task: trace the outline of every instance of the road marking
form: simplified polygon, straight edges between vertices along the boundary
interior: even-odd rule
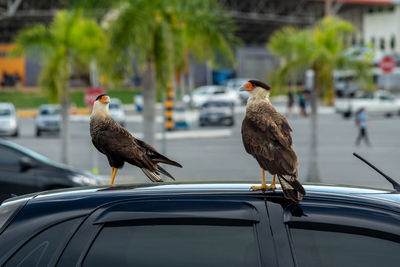
[[[199,130],[181,131],[167,132],[165,133],[167,141],[168,140],[180,139],[201,138],[208,138],[225,137],[232,136],[232,130],[230,129],[220,129],[216,130]],[[139,138],[139,139],[143,138],[143,133],[131,133],[135,138]],[[155,136],[157,140],[161,140],[163,135],[163,133],[158,132]]]

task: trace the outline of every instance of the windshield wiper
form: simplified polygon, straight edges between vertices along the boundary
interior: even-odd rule
[[[400,184],[398,183],[390,177],[385,174],[372,164],[356,153],[353,153],[354,156],[358,158],[372,168],[380,174],[388,181],[392,184],[393,187],[396,192],[400,193]]]

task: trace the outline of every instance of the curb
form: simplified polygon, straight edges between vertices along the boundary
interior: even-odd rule
[[[30,110],[18,110],[17,113],[17,117],[22,118],[26,118],[33,117],[37,116],[38,111],[37,109],[34,109]],[[86,108],[79,108],[75,109],[71,109],[70,112],[71,115],[90,115],[91,112],[90,109]]]

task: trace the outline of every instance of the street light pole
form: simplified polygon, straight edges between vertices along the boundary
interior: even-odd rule
[[[332,14],[332,0],[325,0],[325,16],[331,16]]]

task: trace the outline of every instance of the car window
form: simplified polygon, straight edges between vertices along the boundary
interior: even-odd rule
[[[115,104],[111,103],[110,105],[109,103],[109,109],[119,109],[120,107],[120,105],[119,104]]]
[[[28,266],[49,266],[50,263],[55,261],[66,244],[66,242],[75,230],[82,218],[71,219],[53,226],[42,232],[29,241],[22,247],[9,259],[4,267],[13,266],[23,267]]]
[[[190,266],[259,266],[258,249],[253,227],[249,226],[198,225],[138,225],[134,226],[124,226],[106,227],[102,230],[89,251],[83,265],[87,267],[98,266]]]
[[[11,110],[9,109],[0,109],[0,116],[10,116],[11,114]]]
[[[0,169],[6,168],[7,169],[18,169],[20,165],[19,166],[19,161],[22,155],[19,153],[11,149],[7,148],[3,146],[0,146]]]
[[[40,115],[56,115],[60,114],[60,109],[43,109],[40,111]]]
[[[396,242],[360,234],[361,233],[355,233],[350,230],[345,232],[324,231],[307,229],[300,229],[292,228],[290,231],[294,246],[295,254],[297,261],[299,267],[317,267],[358,266],[362,267],[375,266],[399,266],[400,258],[400,244]]]
[[[393,98],[387,95],[380,95],[379,98],[381,100],[393,100]]]

